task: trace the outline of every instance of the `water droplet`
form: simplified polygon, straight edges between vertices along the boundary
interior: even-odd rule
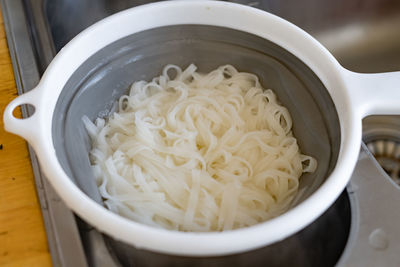
[[[375,249],[380,250],[385,250],[388,246],[389,243],[387,235],[382,228],[378,228],[371,232],[368,239],[369,240],[369,244]]]

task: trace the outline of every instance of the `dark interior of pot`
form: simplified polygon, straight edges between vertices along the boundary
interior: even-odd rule
[[[340,129],[338,115],[329,94],[320,80],[302,61],[284,49],[269,41],[254,35],[231,29],[212,26],[194,25],[180,25],[163,27],[144,31],[121,39],[107,46],[92,56],[77,69],[65,85],[58,100],[53,117],[52,126],[53,141],[58,159],[65,171],[86,194],[101,204],[101,199],[91,171],[88,154],[91,146],[90,141],[82,120],[84,114],[93,120],[97,117],[106,117],[116,99],[125,94],[132,83],[139,80],[149,80],[160,74],[163,67],[168,64],[175,64],[184,68],[191,63],[196,64],[200,72],[208,72],[223,64],[231,64],[241,71],[254,73],[259,77],[263,87],[273,89],[284,106],[288,108],[293,120],[293,132],[298,141],[302,153],[315,157],[318,162],[318,168],[314,173],[304,174],[301,178],[299,192],[301,192],[294,205],[298,204],[317,189],[334,168],[338,155],[340,143]]]

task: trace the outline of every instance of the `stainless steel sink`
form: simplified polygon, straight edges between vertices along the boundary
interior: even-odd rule
[[[263,0],[259,1],[245,0],[226,1],[253,6],[277,15],[299,26],[319,40],[338,60],[342,65],[350,70],[360,72],[383,72],[400,70],[400,0],[394,0],[305,0],[301,1]],[[100,19],[127,8],[156,1],[135,0],[0,0],[18,89],[21,94],[30,90],[36,85],[47,66],[59,50],[78,33]],[[116,255],[112,254],[102,235],[76,217],[64,206],[42,174],[33,151],[30,151],[40,200],[54,265],[59,266],[118,266]],[[400,116],[374,116],[364,120],[364,140],[373,153],[383,157],[380,162],[389,162],[390,167],[384,166],[394,179],[400,175],[400,148],[396,150],[400,141]],[[346,240],[350,225],[349,198],[353,194],[349,188],[326,214],[341,214],[338,239],[339,250],[343,250],[343,244]],[[291,239],[294,243],[308,238],[312,228],[319,228],[317,221]],[[322,246],[319,254],[311,250],[308,256],[315,259],[326,251]],[[338,259],[337,252],[324,266],[330,265]],[[334,242],[321,237],[331,250]],[[324,214],[323,218],[325,226],[332,227]],[[27,117],[32,111],[27,108],[22,111]],[[126,248],[121,248],[124,253],[132,253]],[[281,251],[276,245],[272,250]],[[264,251],[257,252],[262,257]],[[151,253],[146,257],[152,257]]]
[[[348,1],[344,0],[332,1],[309,0],[297,1],[264,0],[260,1],[244,0],[229,1],[248,5],[268,11],[290,21],[316,37],[339,61],[345,67],[353,71],[366,72],[376,72],[400,70],[400,0],[356,0]],[[136,0],[54,0],[44,2],[44,14],[49,26],[52,40],[57,51],[79,32],[88,26],[104,17],[124,9],[138,5],[156,1]],[[25,1],[33,2],[37,5],[37,1]]]

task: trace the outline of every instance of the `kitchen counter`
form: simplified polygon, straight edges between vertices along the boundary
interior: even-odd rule
[[[27,146],[25,140],[15,135],[5,132],[2,118],[5,106],[17,95],[17,91],[13,74],[12,66],[7,45],[2,16],[0,11],[0,128],[0,266],[51,266],[51,258],[49,252],[44,226],[39,203],[36,192],[34,179]]]

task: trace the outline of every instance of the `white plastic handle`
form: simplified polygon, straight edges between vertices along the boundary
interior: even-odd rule
[[[10,102],[6,108],[3,115],[4,124],[5,130],[13,133],[18,135],[22,137],[31,143],[34,138],[38,136],[40,129],[40,125],[38,119],[38,101],[40,98],[39,94],[39,90],[36,88],[30,91],[19,96]],[[14,109],[23,104],[28,104],[32,105],[35,109],[34,113],[30,117],[21,119],[14,117],[13,113]]]
[[[344,73],[346,80],[347,86],[349,89],[349,93],[356,108],[360,114],[361,118],[363,118],[369,115],[400,115],[400,71],[396,72],[378,73],[370,74],[356,73],[344,69]]]

